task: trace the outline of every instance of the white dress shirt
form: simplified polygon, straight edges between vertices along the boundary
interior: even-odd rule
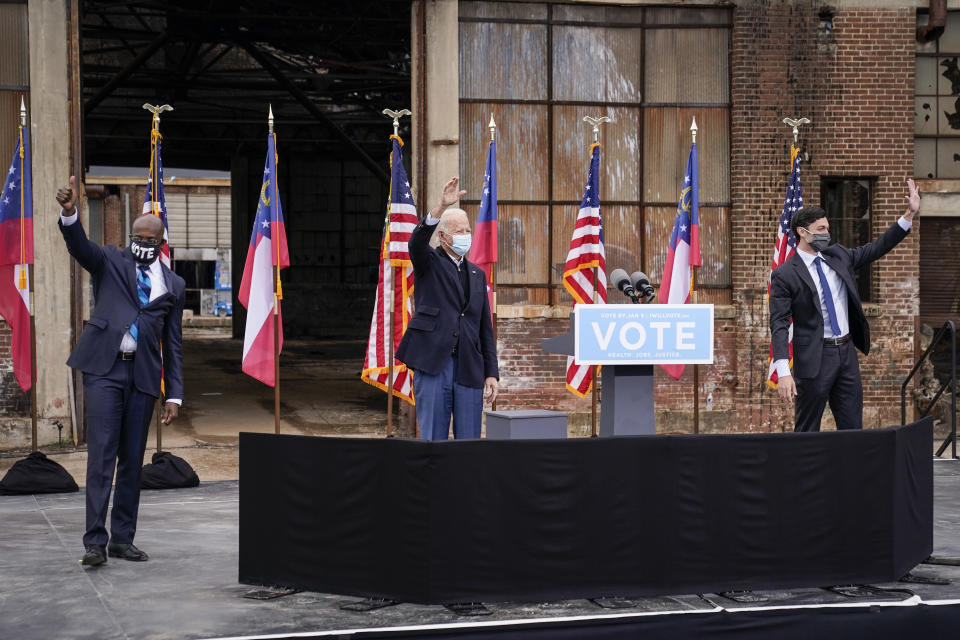
[[[147,272],[147,276],[151,284],[151,290],[148,304],[167,292],[160,259],[156,259],[151,263]],[[117,351],[124,352],[131,352],[136,351],[136,340],[128,330],[123,336]],[[69,226],[75,223],[79,217],[76,211],[70,216],[66,216],[62,209],[60,214],[62,226]],[[182,399],[167,399],[168,402],[173,402],[181,406]],[[137,278],[139,277],[139,268],[134,265],[133,269]]]
[[[845,337],[849,332],[849,323],[846,286],[835,271],[830,267],[819,252],[815,255],[807,253],[798,249],[797,253],[803,261],[817,290],[821,313],[823,318],[824,338]],[[841,335],[835,336],[832,329],[824,294],[819,275],[814,261],[818,255],[821,259],[820,263],[832,294],[833,302]],[[774,364],[779,379],[791,375],[788,359],[778,359]],[[909,231],[913,222],[901,216],[897,222],[905,231]]]

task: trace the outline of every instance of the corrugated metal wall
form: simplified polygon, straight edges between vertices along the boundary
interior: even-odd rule
[[[18,127],[20,120],[20,108],[21,96],[25,99],[29,110],[29,72],[28,49],[27,8],[25,3],[10,4],[2,3],[0,7],[0,164],[6,166],[18,143]]]
[[[192,192],[185,189],[175,189],[166,188],[165,192],[171,248],[218,248],[229,249],[231,245],[230,212],[230,199],[228,193],[220,193],[219,189],[208,192]]]
[[[730,196],[729,79],[730,14],[727,10],[711,8],[655,8],[531,3],[460,2],[461,181],[468,193],[462,205],[471,215],[476,212],[489,138],[487,123],[492,112],[497,122],[500,259],[497,270],[500,303],[570,303],[559,283],[587,173],[592,134],[582,117],[606,115],[613,120],[602,129],[601,197],[608,269],[645,270],[656,284],[661,276],[690,145],[690,119],[697,117],[703,266],[699,273],[701,301],[723,303],[731,299],[729,200]]]

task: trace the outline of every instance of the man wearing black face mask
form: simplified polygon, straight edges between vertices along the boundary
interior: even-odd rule
[[[875,241],[852,249],[830,243],[829,224],[824,210],[818,207],[803,207],[794,213],[791,224],[797,242],[796,253],[774,271],[771,278],[770,321],[775,366],[778,374],[778,392],[784,403],[795,400],[795,431],[818,431],[825,406],[828,401],[838,429],[862,429],[863,392],[858,361],[854,346],[866,355],[870,345],[870,330],[856,288],[854,272],[886,254],[907,236],[920,205],[920,197],[913,179],[908,179],[907,211]],[[793,324],[793,374],[790,370],[788,346],[791,317]]]
[[[152,215],[141,216],[133,223],[130,247],[121,251],[111,246],[102,247],[88,240],[78,219],[78,190],[73,176],[68,187],[60,187],[56,196],[61,208],[59,224],[69,252],[91,276],[96,305],[66,364],[82,371],[87,417],[86,529],[83,539],[85,550],[81,563],[90,567],[104,564],[108,555],[132,561],[146,561],[149,556],[134,545],[140,490],[140,474],[153,407],[161,389],[162,369],[167,397],[160,421],[166,425],[177,417],[183,396],[181,322],[185,298],[185,281],[157,260],[165,240],[162,220]],[[106,518],[115,466],[116,482],[108,545]]]

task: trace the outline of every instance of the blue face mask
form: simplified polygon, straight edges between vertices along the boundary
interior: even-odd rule
[[[469,232],[465,234],[452,235],[453,241],[450,248],[457,254],[462,257],[468,253],[471,247],[472,241],[472,236]]]

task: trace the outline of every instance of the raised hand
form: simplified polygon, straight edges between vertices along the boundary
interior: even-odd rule
[[[440,205],[445,208],[451,206],[457,202],[462,196],[466,194],[465,190],[458,191],[459,183],[459,177],[452,177],[444,186],[441,195]]]
[[[908,210],[904,217],[908,219],[912,220],[913,216],[918,213],[920,205],[920,195],[914,180],[912,178],[908,178],[907,182],[909,194],[905,197],[908,201]]]
[[[79,191],[76,187],[76,180],[75,176],[71,176],[69,180],[69,186],[62,186],[57,190],[56,199],[66,215],[72,215],[79,199]]]

